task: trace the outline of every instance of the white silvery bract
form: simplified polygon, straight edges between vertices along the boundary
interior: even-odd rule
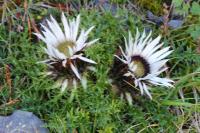
[[[79,73],[75,60],[78,59],[91,64],[96,64],[96,62],[83,56],[83,53],[78,52],[85,50],[83,49],[95,43],[98,39],[88,42],[86,42],[88,38],[88,35],[94,27],[95,26],[93,26],[87,30],[82,29],[80,33],[79,34],[80,15],[78,15],[76,19],[71,20],[67,20],[63,12],[61,18],[61,19],[64,30],[60,27],[57,21],[51,16],[50,15],[50,20],[47,20],[47,26],[41,25],[43,29],[42,34],[34,33],[41,40],[46,43],[46,48],[44,48],[45,52],[49,55],[49,59],[44,61],[45,63],[51,60],[51,64],[55,63],[59,61],[64,68],[67,64],[79,80],[82,80],[81,74]],[[68,79],[64,80],[62,86],[66,87],[68,83]]]
[[[147,36],[145,32],[144,31],[142,35],[141,36],[138,30],[137,31],[134,41],[131,34],[129,31],[129,35],[128,42],[126,38],[125,39],[125,50],[122,50],[121,46],[120,49],[122,54],[122,58],[118,57],[120,56],[115,55],[117,58],[128,66],[128,70],[124,75],[124,76],[129,77],[131,77],[134,81],[135,86],[140,88],[141,94],[147,94],[152,100],[152,97],[149,91],[149,86],[150,84],[155,85],[157,85],[169,87],[173,87],[172,83],[174,82],[171,79],[158,77],[158,76],[168,68],[165,66],[166,62],[170,59],[166,59],[167,56],[171,54],[172,50],[171,51],[169,47],[162,48],[163,44],[164,43],[159,43],[161,38],[161,36],[156,37],[158,38],[152,39],[151,36],[151,31]]]

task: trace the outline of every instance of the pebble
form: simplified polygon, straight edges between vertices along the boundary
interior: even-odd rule
[[[31,112],[24,111],[18,110],[16,110],[12,115],[8,116],[0,116],[0,133],[49,133],[48,129],[44,127],[45,125],[43,121],[41,120]]]

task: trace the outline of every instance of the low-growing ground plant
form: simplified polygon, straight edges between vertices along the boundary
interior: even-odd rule
[[[164,42],[163,48],[169,46],[173,51],[169,57],[170,59],[166,65],[168,68],[161,76],[169,76],[174,82],[174,88],[167,88],[160,86],[151,86],[152,101],[146,96],[140,95],[140,91],[134,88],[135,96],[130,106],[126,100],[120,98],[115,92],[110,78],[110,71],[113,67],[114,55],[119,47],[118,46],[124,47],[124,37],[128,37],[129,30],[135,38],[137,28],[142,32],[143,30],[152,31],[153,38],[163,33],[163,29],[145,19],[145,11],[154,9],[158,16],[163,14],[158,13],[163,6],[164,1],[157,0],[159,4],[153,7],[143,7],[144,0],[139,3],[127,0],[107,1],[92,1],[87,0],[81,1],[77,0],[73,1],[46,1],[42,2],[25,1],[18,3],[14,1],[3,3],[0,31],[0,115],[10,115],[14,110],[18,109],[32,112],[44,120],[48,129],[52,132],[68,133],[81,132],[79,133],[96,132],[102,133],[123,132],[127,133],[138,132],[200,132],[200,108],[199,104],[200,82],[200,27],[199,2],[184,3],[180,0],[173,0],[174,10],[184,16],[184,24],[180,27],[176,29],[168,29],[167,34],[162,35],[161,41]],[[43,74],[48,70],[47,64],[37,63],[48,58],[43,48],[47,46],[32,33],[40,33],[42,29],[40,24],[47,25],[45,20],[49,18],[51,13],[61,25],[60,15],[63,11],[68,19],[75,18],[79,13],[81,16],[80,28],[85,28],[95,25],[95,27],[89,36],[89,39],[99,38],[98,42],[85,50],[85,55],[96,62],[95,71],[90,71],[86,72],[87,82],[87,90],[80,86],[75,89],[67,89],[61,93],[60,88],[54,85],[56,82]]]

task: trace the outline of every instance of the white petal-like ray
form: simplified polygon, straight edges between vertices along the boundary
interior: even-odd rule
[[[133,53],[138,53],[137,45],[139,37],[140,37],[140,34],[138,29],[137,27],[136,36],[133,44],[133,39],[131,34],[129,31],[129,43],[128,41],[129,45],[129,50],[127,50],[131,52],[128,54],[129,56]]]
[[[47,48],[44,48],[45,52],[51,57],[58,58],[57,55],[55,55],[54,49],[49,45],[47,45]]]
[[[75,41],[74,38],[74,32],[75,20],[74,19],[70,21],[69,20],[70,32],[70,39],[71,41]]]
[[[152,97],[149,91],[148,92],[148,88],[145,83],[141,83],[143,84],[143,88],[146,93],[149,97],[151,100],[152,98]]]
[[[122,60],[119,56],[115,55],[114,56],[116,57],[124,63],[127,64],[127,61],[123,59]]]
[[[68,85],[68,79],[65,79],[62,84],[61,88],[61,92],[64,92],[66,89]]]
[[[138,83],[142,96],[144,93],[144,89],[141,82]]]
[[[169,83],[173,83],[173,81],[169,79],[165,78],[162,78],[154,76],[155,77],[153,77],[150,79],[148,80],[156,82],[163,85],[164,86],[169,87],[173,87],[173,85]]]
[[[143,52],[144,53],[150,52],[159,42],[161,38],[161,36],[158,36],[158,37],[149,43],[148,42],[148,46],[147,44]]]
[[[57,27],[58,23],[57,22],[51,22],[48,20],[47,19],[47,23],[49,27],[52,32],[56,37],[57,39],[60,43],[64,41],[65,37],[64,39],[64,35],[61,29]],[[51,20],[53,21],[52,18],[51,16]]]
[[[82,56],[78,56],[78,58],[86,62],[93,64],[98,64],[96,62],[92,60]]]
[[[128,93],[125,93],[125,96],[130,106],[132,105],[133,100],[130,93],[126,92]]]
[[[67,61],[67,59],[64,59],[62,62],[62,66],[65,67],[66,67]]]
[[[119,47],[121,52],[124,57],[126,58],[126,55],[122,49],[120,45]]]
[[[81,77],[76,67],[71,63],[70,62],[70,66],[74,73],[77,77],[79,79],[81,79]]]
[[[124,36],[125,45],[125,49],[128,49],[129,48],[128,45],[126,37]]]
[[[144,38],[144,40],[140,42],[139,48],[141,52],[143,51],[144,47],[145,47],[147,42],[151,36],[152,32],[151,30],[150,32],[146,38],[145,37],[144,35],[145,40]],[[144,31],[144,33],[145,33],[145,32]]]
[[[80,13],[77,17],[75,24],[74,29],[73,39],[76,40],[78,33],[79,26],[80,22]]]
[[[93,30],[95,26],[90,27],[87,31],[86,31],[84,35],[87,36],[88,36],[89,33]]]
[[[48,28],[42,24],[41,25],[41,26],[43,29],[44,30],[43,33],[46,32],[46,34],[44,34],[45,38],[51,40],[51,42],[54,46],[58,41],[56,37],[49,28]]]
[[[160,67],[163,67],[169,59],[163,59],[165,60],[161,60],[157,62],[152,63],[151,68],[151,73],[153,73],[158,71],[162,68]]]
[[[87,43],[86,44],[87,47],[97,42],[99,39],[94,39],[96,40],[93,40]]]
[[[35,35],[44,42],[47,43],[48,43],[46,40],[41,34],[37,33],[32,33]]]
[[[145,53],[146,52],[142,52],[142,53],[145,57],[149,57],[150,56],[157,50],[163,46],[163,43],[162,43],[158,45],[153,48],[152,50]]]
[[[57,57],[58,58],[64,60],[62,59],[66,59],[66,56],[62,53],[60,52],[56,49],[52,48],[52,49],[54,53]]]
[[[65,35],[66,39],[70,39],[70,31],[69,33],[70,29],[70,28],[67,20],[63,12],[62,15],[62,19],[61,17],[64,28]]]
[[[73,56],[73,54],[77,51],[74,50],[70,47],[68,47],[69,55],[72,56]]]
[[[173,52],[173,50],[172,50],[170,51],[169,51],[163,54],[157,58],[157,60],[161,60],[165,58]]]
[[[138,43],[137,44],[137,49],[141,52],[143,47],[142,44],[144,41],[145,36],[146,38],[146,34],[147,33],[143,32],[141,37],[140,38]]]
[[[81,50],[82,49],[86,46],[88,47],[89,46],[93,44],[99,40],[100,39],[96,39],[91,41],[87,43],[85,43],[86,39],[87,41],[88,35],[94,27],[93,25],[92,27],[87,30],[86,33],[83,29],[81,32],[77,41],[77,51]]]
[[[82,49],[84,46],[86,39],[87,41],[87,37],[85,37],[84,33],[85,35],[85,30],[82,30],[80,34],[78,39],[77,40],[77,44],[76,48],[78,51]]]
[[[85,76],[83,76],[81,82],[83,88],[86,89],[87,89],[87,80]]]
[[[170,47],[167,47],[163,49],[156,52],[149,57],[149,59],[153,61],[154,62],[158,61],[159,59],[160,58],[161,58],[161,55],[165,55],[165,53],[169,53],[168,54],[168,56],[171,52],[169,51]],[[167,55],[165,56],[164,57],[162,56],[164,59]]]

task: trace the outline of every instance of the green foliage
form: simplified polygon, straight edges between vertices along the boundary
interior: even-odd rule
[[[199,6],[198,2],[192,1],[192,3],[187,2],[186,4],[184,1],[180,0],[173,0],[172,2],[175,8],[175,12],[181,14],[188,14],[190,9],[190,13],[193,15],[200,15],[200,4]]]
[[[175,7],[175,12],[179,14],[186,15],[187,15],[186,20],[186,24],[190,24],[187,29],[186,32],[187,33],[191,36],[193,40],[197,40],[200,36],[200,24],[199,26],[200,20],[200,4],[199,6],[198,2],[193,1],[190,3],[186,3],[181,0],[173,0],[173,3]]]
[[[191,37],[195,40],[197,40],[200,36],[200,25],[194,25],[196,26],[192,26],[188,28],[187,33],[190,34]]]
[[[5,31],[5,27],[1,26],[0,29],[0,63],[1,65],[1,60],[6,57],[7,53],[7,51],[6,47],[8,47],[6,34],[4,33],[7,33],[3,31]]]
[[[190,6],[190,4],[188,3],[183,2],[185,1],[179,0],[173,0],[172,2],[175,8],[175,10],[174,11],[179,14],[188,14]]]
[[[128,1],[126,0],[111,0],[111,3],[124,4]]]
[[[197,2],[193,2],[192,5],[191,9],[191,13],[195,15],[200,15],[200,6]]]
[[[10,66],[13,92],[12,98],[21,100],[13,105],[0,107],[0,115],[6,115],[11,113],[16,109],[31,111],[37,115],[46,122],[46,127],[52,132],[64,133],[77,132],[83,133],[92,132],[106,133],[119,132],[176,132],[184,125],[186,129],[192,124],[187,122],[199,109],[199,98],[194,97],[200,93],[193,93],[194,89],[199,88],[200,84],[199,71],[200,73],[200,56],[196,52],[196,46],[193,39],[188,34],[195,38],[198,36],[199,28],[196,24],[195,28],[191,27],[182,28],[170,31],[169,37],[162,38],[166,46],[170,45],[174,51],[168,65],[169,69],[168,73],[176,82],[174,88],[168,89],[161,87],[152,87],[153,100],[151,101],[142,96],[130,106],[124,101],[112,94],[112,88],[109,82],[108,72],[112,66],[113,59],[113,55],[120,44],[123,48],[124,45],[123,34],[126,38],[130,29],[135,37],[135,30],[137,26],[141,32],[145,24],[141,20],[126,9],[118,9],[115,16],[110,11],[100,12],[95,8],[90,10],[80,9],[81,17],[81,27],[87,28],[95,24],[95,28],[90,34],[89,39],[100,38],[98,42],[86,50],[86,55],[97,62],[96,68],[96,72],[88,72],[88,87],[86,91],[80,86],[76,89],[60,93],[60,88],[54,87],[54,81],[42,75],[46,70],[46,66],[37,62],[47,58],[42,49],[45,45],[36,41],[35,36],[30,40],[28,36],[28,27],[26,24],[24,31],[19,33],[14,30],[9,32],[5,26],[0,26],[0,105],[7,103],[9,98],[9,87],[6,82],[5,75],[5,65],[8,64]],[[159,32],[151,24],[150,26],[153,30],[156,37]],[[58,10],[54,13],[60,22],[60,14]],[[180,98],[179,91],[183,91],[184,98]],[[179,108],[185,113],[178,115]],[[191,130],[195,132],[195,128],[191,126]],[[73,12],[74,16],[79,12]],[[116,2],[125,2],[119,0]]]
[[[141,7],[147,10],[149,10],[156,14],[161,15],[162,11],[162,0],[141,0],[137,1],[138,0],[134,1],[139,4],[139,7]]]

